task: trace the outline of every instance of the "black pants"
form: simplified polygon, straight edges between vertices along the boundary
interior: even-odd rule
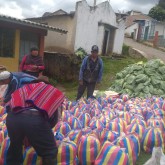
[[[33,113],[21,113],[15,114],[11,112],[9,112],[7,116],[6,123],[10,140],[10,145],[7,154],[7,165],[21,165],[23,161],[23,156],[22,151],[23,141],[26,135],[30,143],[34,148],[35,149],[37,154],[42,157],[43,161],[43,165],[54,165],[58,150],[55,143],[54,136],[49,123],[42,115],[37,115]]]
[[[87,89],[87,98],[92,97],[93,97],[93,93],[95,88],[96,82],[92,83],[89,83],[85,81],[83,81],[83,85],[79,85],[78,90],[77,96],[76,100],[79,100],[82,96],[85,91],[86,87]]]

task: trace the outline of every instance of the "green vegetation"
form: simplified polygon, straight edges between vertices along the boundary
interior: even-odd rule
[[[131,57],[126,56],[126,57],[120,60],[118,59],[113,59],[109,57],[102,57],[104,65],[104,69],[102,82],[96,88],[96,89],[101,90],[105,90],[109,88],[112,84],[112,83],[115,79],[115,75],[122,70],[122,69],[130,64],[133,64],[140,61],[146,61],[146,59],[145,58],[141,59],[135,59]],[[67,97],[71,100],[75,100],[77,92],[78,84],[78,80],[73,82],[68,82],[58,83],[57,86],[62,86]]]
[[[151,8],[148,15],[154,19],[156,19],[158,21],[165,21],[165,8],[164,10],[161,6],[157,5],[158,6],[153,6],[155,7]]]
[[[123,45],[122,50],[122,54],[125,55],[129,55],[129,46],[128,46],[124,44]]]
[[[146,153],[143,151],[141,151],[139,156],[136,162],[136,165],[142,165],[148,160],[151,158],[151,154]]]
[[[80,46],[80,48],[76,50],[75,55],[81,58],[82,59],[86,56],[87,52],[82,48]]]
[[[116,78],[114,82],[110,88],[111,91],[113,91],[125,94],[125,93],[129,95],[131,97],[140,97],[144,98],[154,96],[162,97],[164,98],[165,97],[164,92],[165,94],[165,78],[164,74],[165,70],[165,65],[163,61],[159,59],[154,59],[144,63],[142,62],[129,65],[129,66],[124,68],[120,73],[119,71],[116,75]]]
[[[163,0],[159,0],[159,1],[158,5],[157,5],[150,9],[149,13],[148,14],[149,16],[157,20],[158,21],[165,21],[165,1]]]

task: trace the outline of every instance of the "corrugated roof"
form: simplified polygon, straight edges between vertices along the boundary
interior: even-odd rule
[[[31,21],[27,20],[20,19],[9,16],[4,15],[0,14],[0,20],[8,22],[10,22],[18,24],[27,26],[34,27],[42,29],[49,30],[65,34],[67,33],[67,31],[62,29],[47,25]]]

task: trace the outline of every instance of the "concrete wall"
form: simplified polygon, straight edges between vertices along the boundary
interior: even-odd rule
[[[124,36],[125,26],[125,22],[126,21],[122,20],[119,22],[118,29],[116,31],[116,35],[114,43],[114,47],[113,52],[119,54],[121,54],[122,50],[123,43],[124,41]]]
[[[48,31],[48,35],[45,38],[45,50],[51,50],[51,48],[54,52],[54,48],[57,51],[65,51],[65,49],[69,51],[73,52],[74,46],[73,48],[74,40],[75,26],[75,22],[74,17],[72,17],[68,15],[61,15],[57,16],[47,17],[41,21],[44,22],[51,26],[52,26],[63,29],[67,30],[69,32],[66,34],[61,34],[56,32]]]
[[[78,81],[78,79],[80,67],[82,60],[75,55],[74,54],[70,54],[52,53],[46,52],[45,51],[44,56],[45,69],[43,74],[46,75],[50,78],[52,78],[56,80],[71,81]]]
[[[159,37],[160,35],[165,37],[165,25],[157,23],[155,27],[155,32],[158,31],[158,32]]]
[[[13,72],[18,71],[19,65],[19,57],[20,41],[20,30],[18,29],[16,29],[15,32],[14,48],[14,57],[10,58],[2,57],[0,57],[0,64],[5,66],[6,67],[8,71],[12,71]]]
[[[99,25],[101,26],[98,26],[97,32],[97,36],[96,43],[99,47],[101,49],[103,45],[101,44],[103,44],[104,30],[105,29],[103,25]],[[101,53],[101,50],[100,51]]]
[[[113,26],[113,27],[117,27],[116,18],[116,16],[113,10],[108,1],[104,2],[100,4],[95,7],[90,7],[85,0],[81,0],[83,1],[77,2],[76,9],[76,15],[77,19],[76,30],[75,43],[74,50],[76,50],[80,47],[85,48],[85,50],[89,53],[90,53],[92,44],[93,45],[96,44],[99,46],[100,51],[102,50],[102,46],[104,34],[104,27],[99,26],[98,24],[101,23],[107,24]]]
[[[135,28],[136,30],[135,38],[133,39],[137,39],[138,29],[138,23],[136,23],[131,26],[125,29],[125,33],[127,36],[127,33],[130,37],[131,35],[131,33],[134,32]]]

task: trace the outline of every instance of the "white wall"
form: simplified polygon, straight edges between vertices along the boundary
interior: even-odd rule
[[[116,37],[115,38],[113,51],[114,53],[121,54],[122,50],[123,43],[124,41],[124,36],[125,26],[125,22],[126,21],[122,20],[119,22],[118,29],[116,31]]]
[[[138,28],[138,23],[136,23],[131,26],[125,29],[125,34],[129,34],[130,37],[131,35],[131,33],[134,32],[135,28],[136,30],[135,40],[137,38]]]
[[[158,31],[158,35],[163,35],[165,38],[165,25],[157,23],[155,27],[155,32]]]
[[[104,26],[98,26],[97,35],[96,43],[99,47],[101,53],[101,51],[103,42],[104,34]]]
[[[48,31],[48,35],[45,38],[45,47],[46,49],[50,47],[54,47],[55,46],[58,51],[58,49],[60,50],[64,49],[68,50],[72,52],[74,48],[73,45],[73,38],[72,38],[75,32],[75,25],[74,21],[75,23],[74,17],[69,16],[65,15],[67,16],[59,16],[49,17],[44,21],[48,23],[48,25],[63,29],[67,30],[68,32],[69,33],[65,34],[56,33],[52,31]]]
[[[76,30],[75,41],[75,45],[74,49],[76,50],[80,47],[85,48],[85,50],[89,53],[90,53],[92,44],[93,45],[96,44],[98,45],[100,50],[102,49],[102,45],[104,34],[104,29],[102,26],[98,26],[99,21],[100,22],[104,23],[117,27],[116,18],[116,16],[111,6],[110,6],[108,1],[102,3],[96,6],[94,10],[94,8],[89,6],[85,0],[81,0],[83,1],[77,2],[76,11],[77,21]]]

